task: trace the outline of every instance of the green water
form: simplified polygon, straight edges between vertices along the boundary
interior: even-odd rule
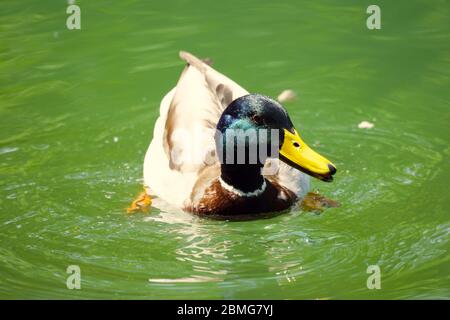
[[[290,299],[389,298],[450,298],[449,213],[450,64],[449,1],[376,1],[382,12],[382,30],[366,29],[366,8],[372,1],[137,1],[77,1],[81,8],[81,30],[66,30],[66,1],[22,1],[0,1],[0,298],[159,298],[275,298]],[[299,99],[285,106],[306,141],[336,164],[339,171],[332,185],[313,180],[313,188],[341,203],[341,207],[330,209],[320,215],[296,211],[269,219],[246,222],[209,221],[187,215],[157,211],[127,217],[124,210],[141,189],[143,158],[149,143],[161,98],[176,82],[184,64],[177,58],[180,48],[214,60],[216,67],[250,91],[275,96],[285,88],[296,90]],[[81,290],[66,289],[66,268],[70,265],[81,266]],[[381,266],[381,290],[369,290],[366,286],[368,265]],[[364,120],[374,123],[374,129],[359,129],[357,125]]]

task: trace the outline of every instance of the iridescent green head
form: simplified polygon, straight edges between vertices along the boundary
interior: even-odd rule
[[[278,102],[266,96],[255,94],[249,94],[234,100],[223,112],[218,122],[215,140],[217,153],[222,164],[231,165],[256,165],[263,166],[268,157],[277,157],[289,165],[323,181],[332,181],[332,176],[336,171],[335,166],[328,160],[312,150],[303,141],[294,127],[285,108]]]

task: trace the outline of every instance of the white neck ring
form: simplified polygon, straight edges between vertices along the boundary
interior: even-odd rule
[[[255,190],[251,192],[245,192],[234,187],[228,184],[220,177],[219,176],[219,181],[222,187],[228,191],[239,196],[244,197],[255,197],[261,195],[265,190],[267,185],[265,179],[264,179],[263,183],[260,188]]]

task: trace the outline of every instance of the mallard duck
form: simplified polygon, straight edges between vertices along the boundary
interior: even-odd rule
[[[295,204],[308,192],[311,176],[327,182],[332,181],[336,168],[331,162],[311,149],[300,137],[293,125],[286,110],[279,102],[261,94],[251,94],[239,85],[213,68],[208,62],[182,51],[179,56],[187,63],[175,87],[166,94],[160,105],[160,115],[155,124],[153,138],[144,159],[144,181],[145,195],[141,200],[145,205],[150,203],[149,197],[157,197],[174,208],[200,215],[213,216],[228,216],[249,215],[285,211]],[[254,135],[247,135],[251,131]],[[228,135],[231,131],[235,135]],[[267,152],[261,152],[265,148]]]

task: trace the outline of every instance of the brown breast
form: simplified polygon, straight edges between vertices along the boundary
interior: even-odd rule
[[[284,211],[288,209],[294,204],[297,199],[296,195],[288,189],[278,184],[276,181],[265,179],[266,185],[264,192],[257,196],[247,197],[238,195],[222,187],[218,177],[212,181],[212,182],[205,190],[203,196],[197,201],[193,201],[185,210],[199,215],[222,216],[250,215]]]

